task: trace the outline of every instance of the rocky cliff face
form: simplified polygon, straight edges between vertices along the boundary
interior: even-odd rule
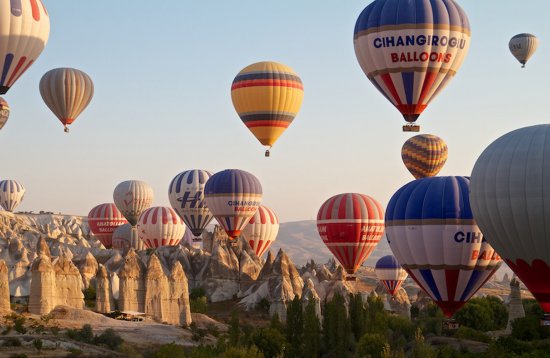
[[[130,249],[124,260],[123,264],[118,275],[119,277],[119,307],[121,311],[130,311],[145,312],[145,279],[146,269],[144,264],[140,258],[133,249]]]
[[[104,265],[100,265],[97,271],[96,280],[96,311],[102,313],[108,313],[115,309],[113,294],[111,288],[110,276],[106,269]]]
[[[0,314],[5,314],[11,312],[10,301],[9,283],[8,278],[8,269],[4,261],[0,259]]]

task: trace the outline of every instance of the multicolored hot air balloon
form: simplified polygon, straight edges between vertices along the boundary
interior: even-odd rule
[[[88,224],[95,237],[102,243],[104,247],[108,249],[112,247],[112,239],[113,233],[118,227],[127,223],[127,221],[119,211],[114,203],[105,203],[96,206],[89,211],[88,218]]]
[[[386,213],[386,235],[392,251],[398,261],[407,272],[443,311],[446,316],[450,317],[468,301],[477,291],[496,271],[502,263],[500,257],[485,239],[478,227],[472,213],[468,194],[470,181],[467,177],[451,176],[418,179],[407,184],[398,190],[390,200]]]
[[[231,94],[234,107],[243,122],[262,145],[272,147],[279,137],[290,125],[300,109],[303,97],[303,87],[301,79],[290,67],[276,62],[259,62],[248,66],[239,72],[232,83]],[[271,153],[266,150],[266,157]]]
[[[242,233],[243,238],[249,243],[250,247],[254,250],[257,257],[261,257],[269,248],[276,239],[279,228],[279,221],[277,216],[273,210],[264,205],[260,205],[255,213],[243,230]]]
[[[46,104],[50,109],[58,118],[64,126],[64,131],[69,132],[68,125],[72,124],[81,113],[88,105],[93,97],[94,89],[93,83],[90,77],[82,71],[71,68],[57,68],[49,71],[41,78],[39,86],[41,96]]]
[[[22,1],[8,0],[0,0],[0,37],[2,40],[2,45],[0,48],[0,67],[1,71],[0,82],[0,94],[5,94],[17,80],[37,59],[47,44],[50,28],[50,20],[45,7],[41,0]]]
[[[0,204],[6,211],[13,212],[18,205],[20,204],[24,197],[25,189],[23,185],[17,181],[13,180],[2,180],[0,183]]]
[[[433,99],[449,82],[459,69],[468,51],[470,44],[470,27],[467,15],[454,0],[411,0],[407,1],[375,0],[362,11],[357,20],[354,31],[354,44],[356,56],[361,67],[368,78],[379,91],[401,112],[408,125],[402,127],[404,131],[418,131],[420,126],[412,125]]]
[[[513,56],[522,64],[523,69],[530,58],[535,52],[538,46],[538,39],[534,35],[526,33],[523,33],[513,36],[509,42],[509,48]]]
[[[353,275],[359,268],[372,252],[382,237],[384,230],[384,211],[382,205],[373,198],[367,195],[354,193],[343,193],[330,198],[320,207],[317,217],[317,228],[320,236],[327,247],[333,254],[348,274]]]
[[[213,217],[204,200],[204,190],[207,180],[213,175],[210,171],[196,169],[182,172],[175,176],[171,182],[168,191],[170,203],[173,209],[178,213],[194,236],[193,243],[200,243],[202,233]]]
[[[10,108],[7,102],[1,97],[0,98],[0,129],[2,129],[6,123],[9,117],[10,112]]]
[[[446,144],[440,137],[429,134],[417,135],[407,140],[402,147],[401,154],[403,162],[407,168],[416,179],[434,176],[438,174],[445,164],[448,156],[448,149]]]
[[[126,218],[131,225],[135,226],[142,212],[151,206],[154,199],[153,191],[149,184],[143,181],[137,180],[130,180],[119,183],[115,188],[113,194],[113,198],[116,205],[119,210]]]
[[[408,276],[407,272],[403,269],[394,256],[388,255],[384,256],[377,261],[375,267],[375,273],[377,277],[383,284],[386,288],[388,292],[393,297],[397,291]]]
[[[228,169],[217,173],[210,177],[205,186],[205,199],[207,206],[231,239],[236,239],[255,213],[262,200],[262,187],[258,179],[252,174],[242,170],[236,169]]]
[[[495,141],[486,148],[477,160],[472,171],[470,193],[473,213],[483,234],[538,301],[545,313],[550,313],[550,129],[550,125],[544,124],[519,129],[506,134]]]
[[[121,251],[125,253],[131,248],[138,250],[144,250],[144,244],[139,238],[137,228],[129,223],[117,227],[112,236],[112,248]]]
[[[177,246],[184,236],[186,229],[184,222],[172,208],[168,207],[151,207],[142,213],[139,219],[137,226],[139,236],[147,248],[157,248],[161,246]]]

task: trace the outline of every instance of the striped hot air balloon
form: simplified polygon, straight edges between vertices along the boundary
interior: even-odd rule
[[[392,251],[398,261],[407,272],[443,311],[446,316],[450,317],[468,301],[477,291],[496,271],[502,263],[501,258],[484,238],[473,217],[468,194],[470,181],[467,177],[452,176],[417,179],[400,188],[391,198],[386,211],[386,235]]]
[[[522,68],[524,68],[527,62],[535,52],[538,46],[538,41],[537,37],[531,34],[525,33],[521,33],[511,38],[509,42],[509,48],[513,56],[522,64]]]
[[[397,291],[408,276],[407,272],[403,269],[394,256],[388,255],[381,258],[376,262],[375,269],[375,273],[377,277],[383,284],[391,296],[394,296]]]
[[[353,193],[344,193],[329,198],[321,207],[317,216],[317,229],[324,243],[337,259],[348,274],[353,275],[372,252],[382,237],[384,230],[384,210],[380,203],[368,195]]]
[[[0,98],[0,129],[2,129],[6,123],[9,117],[10,112],[10,108],[7,102],[1,97]]]
[[[129,223],[117,227],[112,236],[112,248],[120,251],[125,253],[131,248],[138,250],[144,250],[144,244],[139,238],[137,228]]]
[[[153,191],[149,184],[143,181],[137,180],[130,180],[119,183],[114,189],[113,196],[114,201],[120,211],[132,226],[136,225],[141,213],[151,206],[154,199]]]
[[[95,237],[102,243],[104,247],[108,249],[112,247],[112,240],[113,232],[120,226],[128,223],[122,214],[118,210],[114,203],[103,203],[92,208],[88,215],[88,224]]]
[[[143,212],[139,219],[137,226],[139,236],[147,248],[157,248],[161,246],[177,246],[184,236],[186,228],[184,222],[172,208],[168,207],[151,207]]]
[[[2,180],[0,183],[0,204],[6,211],[13,212],[18,205],[22,202],[26,190],[23,185],[19,182],[15,180]]]
[[[261,257],[269,248],[276,238],[279,230],[279,221],[277,216],[273,210],[261,204],[252,218],[242,231],[242,235],[249,244],[251,248],[255,251],[257,257]]]
[[[234,107],[243,122],[262,145],[271,147],[292,122],[300,109],[303,97],[303,87],[301,79],[290,67],[276,62],[259,62],[248,66],[239,72],[232,83],[231,94]],[[268,149],[265,156],[269,156]]]
[[[41,78],[39,86],[41,96],[46,104],[50,109],[58,118],[64,126],[64,131],[69,132],[68,126],[73,123],[90,102],[93,96],[94,88],[91,78],[85,72],[72,68],[57,68],[49,71]]]
[[[213,175],[210,171],[196,169],[182,172],[175,176],[171,182],[168,191],[170,203],[173,209],[178,213],[192,233],[194,237],[193,242],[198,244],[201,240],[200,237],[203,231],[213,218],[213,215],[206,205],[204,198],[204,191],[207,180]]]
[[[386,0],[375,0],[362,11],[357,20],[354,31],[354,44],[356,56],[361,67],[368,78],[373,84],[401,113],[409,125],[403,127],[403,131],[419,131],[419,126],[412,125],[429,104],[451,80],[461,66],[470,46],[470,27],[467,15],[454,0],[410,0],[406,1]]]
[[[413,137],[407,140],[404,144],[401,151],[402,160],[407,168],[416,179],[434,176],[438,174],[445,164],[448,156],[448,149],[446,144],[440,137],[429,134],[421,134]]]
[[[0,94],[5,94],[25,71],[35,62],[47,44],[50,28],[50,20],[46,9],[41,0],[0,0],[0,35],[2,46],[0,46]]]
[[[227,169],[213,175],[207,182],[205,188],[205,200],[208,207],[218,222],[224,229],[231,239],[236,239],[255,213],[262,200],[262,187],[258,179],[252,174],[242,170],[236,169]]]

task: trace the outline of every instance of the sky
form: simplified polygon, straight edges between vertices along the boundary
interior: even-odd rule
[[[276,211],[282,222],[315,219],[320,205],[331,196],[343,192],[357,192],[371,195],[385,206],[395,191],[413,179],[401,162],[401,144],[412,135],[401,132],[402,116],[367,80],[358,64],[353,47],[353,29],[358,15],[371,1],[286,0],[270,1],[183,1],[101,0],[95,1],[43,0],[50,16],[51,28],[48,45],[37,61],[4,97],[11,106],[11,116],[0,134],[0,179],[17,179],[27,188],[26,196],[18,210],[49,211],[85,216],[94,205],[112,201],[113,188],[121,181],[135,179],[148,181],[155,193],[154,205],[169,205],[167,191],[171,179],[181,171],[198,168],[216,172],[229,168],[243,169],[256,175],[263,185],[263,203]],[[513,129],[548,122],[550,37],[548,18],[550,3],[546,0],[507,1],[497,0],[458,0],[468,15],[472,29],[471,49],[455,78],[431,104],[418,121],[424,133],[437,134],[449,144],[449,160],[439,175],[469,175],[478,156],[492,141]],[[293,68],[303,80],[305,94],[302,109],[274,147],[270,158],[264,158],[264,149],[237,117],[231,102],[230,89],[233,78],[245,65],[266,60],[281,62]],[[37,87],[42,74],[55,67],[73,67],[84,71],[94,80],[95,92],[92,102],[72,126],[69,135],[43,102]],[[534,33],[540,40],[539,48],[524,70],[508,51],[508,39],[520,32]]]

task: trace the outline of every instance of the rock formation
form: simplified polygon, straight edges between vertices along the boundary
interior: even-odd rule
[[[386,310],[396,313],[405,317],[410,318],[410,312],[411,304],[409,298],[405,289],[401,287],[398,289],[393,297],[387,293],[385,286],[381,283],[378,283],[375,289],[376,294],[380,297],[384,303],[384,306]]]
[[[55,273],[55,305],[61,305],[76,308],[84,308],[84,300],[82,278],[78,269],[69,259],[64,256],[59,256],[52,265]]]
[[[11,312],[10,301],[10,290],[8,280],[8,269],[6,263],[2,260],[0,260],[0,314],[3,314]]]
[[[83,283],[84,288],[89,288],[90,284],[95,277],[98,269],[98,262],[90,251],[88,251],[82,260],[74,260],[77,264],[82,277]]]
[[[40,315],[48,314],[56,305],[56,279],[51,260],[49,257],[42,253],[33,262],[31,266],[32,279],[31,281],[28,308],[29,313]]]
[[[514,278],[510,282],[510,294],[508,300],[508,321],[506,329],[507,334],[512,332],[512,322],[516,319],[525,317],[525,313],[522,301],[520,287],[520,282]]]
[[[119,273],[119,302],[118,306],[121,311],[130,311],[145,312],[145,277],[146,271],[145,266],[139,257],[133,249],[130,249],[125,258],[124,263]]]
[[[96,311],[102,313],[109,313],[115,308],[113,296],[111,288],[110,277],[104,265],[100,265],[97,271],[96,280]]]
[[[170,313],[171,321],[174,324],[182,326],[189,326],[192,321],[190,309],[188,282],[182,266],[178,261],[173,266],[169,277],[170,291]]]
[[[309,278],[306,282],[304,287],[302,291],[302,296],[301,298],[304,309],[312,301],[315,306],[315,313],[320,320],[322,318],[321,311],[321,300],[315,289],[314,282]]]
[[[167,277],[164,272],[157,255],[153,254],[150,258],[149,263],[147,268],[146,279],[145,308],[145,313],[161,322],[169,323],[169,297],[170,291]]]

